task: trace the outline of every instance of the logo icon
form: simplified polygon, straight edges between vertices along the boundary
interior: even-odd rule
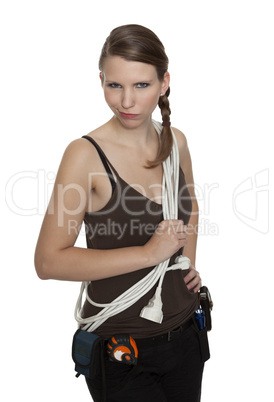
[[[233,210],[235,214],[244,224],[261,233],[265,234],[269,232],[269,169],[267,168],[255,174],[254,177],[250,177],[241,182],[234,190],[232,202]]]

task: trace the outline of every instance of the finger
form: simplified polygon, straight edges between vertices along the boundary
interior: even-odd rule
[[[199,273],[195,268],[191,267],[190,266],[188,274],[184,277],[185,283],[187,283],[194,279],[196,277],[194,276],[199,276]]]
[[[176,235],[179,239],[184,238],[188,238],[189,236],[187,232],[183,231],[178,231],[180,232],[176,232]]]
[[[175,231],[180,224],[181,226],[183,222],[179,220],[175,220],[169,219],[171,220],[164,220],[159,223],[157,227],[157,229],[161,230],[162,231],[166,230],[169,231],[169,229],[174,229],[174,233]]]
[[[172,233],[180,239],[181,238],[187,238],[189,236],[187,230],[187,226],[186,226],[182,224],[177,224],[179,225],[173,225],[170,231],[169,230],[169,234]]]
[[[184,233],[188,234],[187,227],[188,226],[182,225],[178,225],[177,229],[176,227],[176,232],[179,233]]]
[[[179,219],[167,219],[169,220],[165,220],[170,224],[175,225],[184,224],[184,221]]]
[[[193,279],[188,282],[187,281],[187,285],[188,289],[192,289],[198,285],[200,281],[200,277],[199,276],[195,276]]]
[[[193,292],[196,293],[199,291],[202,286],[202,282],[201,279],[197,286],[193,289]]]
[[[168,219],[161,221],[160,224],[164,224],[168,226],[174,226],[183,224],[185,223],[181,220],[177,219]]]
[[[193,272],[194,270],[195,275],[192,280],[191,280],[188,282],[186,282],[187,286],[188,289],[194,291],[196,293],[200,289],[202,285],[202,281],[200,276],[197,270],[192,269]],[[193,273],[192,271],[191,273]]]
[[[187,227],[182,220],[174,220],[173,219],[169,220],[163,221],[166,222],[167,226],[178,229],[179,228]]]
[[[181,236],[181,235],[185,236],[183,237],[188,236],[187,229],[188,228],[184,225],[180,223],[181,224],[173,224],[169,225],[167,229],[167,233],[170,235],[172,234],[176,236]]]
[[[197,293],[201,287],[201,281],[199,280],[197,284],[196,281],[197,280],[195,280],[191,281],[187,286],[187,288],[190,292],[191,291],[195,293]]]
[[[189,274],[185,277],[185,282],[187,286],[188,290],[193,290],[198,291],[202,285],[202,281],[200,275],[198,271],[193,270],[190,273],[190,275],[194,275],[195,276],[188,276],[189,275]],[[190,279],[189,281],[188,279],[189,277]]]

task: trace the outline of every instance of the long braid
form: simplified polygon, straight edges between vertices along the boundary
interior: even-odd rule
[[[168,98],[170,94],[170,87],[169,87],[165,94],[159,97],[158,105],[161,110],[162,117],[163,123],[169,123],[170,121],[170,117],[171,111]]]
[[[159,97],[158,105],[161,111],[162,117],[163,127],[162,132],[160,138],[160,144],[157,155],[155,160],[149,162],[149,167],[151,168],[156,166],[163,162],[171,153],[173,144],[173,140],[171,131],[170,126],[170,117],[171,111],[169,102],[168,97],[170,93],[170,86],[165,94]]]

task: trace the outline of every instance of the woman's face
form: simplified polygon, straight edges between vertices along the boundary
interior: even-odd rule
[[[157,106],[160,93],[164,94],[169,86],[169,74],[166,72],[164,78],[161,82],[158,78],[156,68],[152,65],[144,63],[132,61],[128,61],[118,56],[111,56],[106,58],[103,67],[103,71],[100,75],[105,98],[108,105],[122,125],[127,128],[135,128],[145,123],[150,121],[152,113]]]

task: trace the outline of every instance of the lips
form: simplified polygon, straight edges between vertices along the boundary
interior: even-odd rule
[[[126,119],[134,119],[134,118],[138,117],[138,114],[131,114],[120,112],[119,112],[121,116],[122,117]]]

